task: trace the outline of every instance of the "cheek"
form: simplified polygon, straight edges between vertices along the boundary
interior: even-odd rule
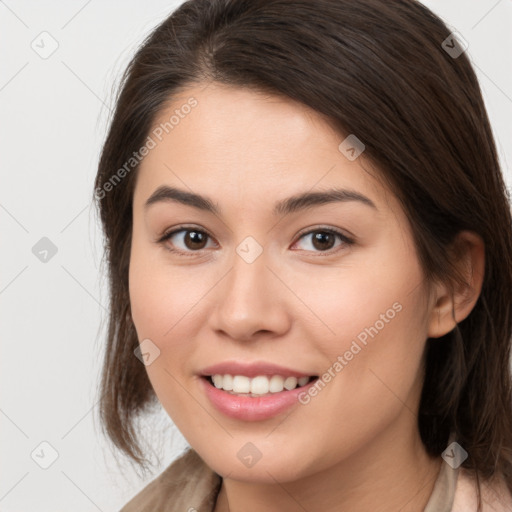
[[[187,324],[187,312],[191,307],[188,303],[188,299],[183,292],[187,283],[180,279],[179,273],[174,272],[170,276],[170,267],[167,271],[151,254],[151,249],[145,247],[144,243],[135,243],[132,247],[129,272],[129,289],[132,317],[139,342],[148,339],[157,347],[159,356],[146,369],[158,397],[161,398],[160,389],[165,388],[174,388],[178,384],[171,379],[178,361],[187,361],[191,344],[186,341],[191,338],[182,331],[182,327]]]
[[[347,259],[336,267],[324,268],[320,267],[314,271],[314,276],[309,272],[296,272],[287,278],[294,283],[294,292],[304,301],[312,315],[305,308],[300,321],[317,330],[312,339],[316,339],[324,351],[334,356],[345,350],[349,350],[352,341],[357,338],[363,345],[370,340],[391,337],[399,344],[401,338],[408,338],[410,333],[422,328],[425,324],[426,304],[420,299],[423,292],[423,273],[412,247],[399,242],[403,237],[386,235],[385,241],[378,246],[350,254]]]
[[[325,379],[333,383],[327,385],[334,400],[341,397],[349,410],[358,411],[362,414],[351,416],[358,421],[371,412],[383,418],[402,403],[396,397],[405,401],[421,377],[421,361],[427,333],[427,305],[424,299],[423,275],[415,254],[408,246],[389,243],[381,248],[370,253],[364,261],[353,259],[355,265],[339,269],[335,276],[331,272],[323,277],[320,272],[314,277],[315,287],[311,288],[311,276],[306,276],[298,281],[296,290],[307,298],[307,303],[316,315],[310,326],[310,338],[315,340],[317,350],[321,351],[326,362]]]
[[[132,315],[139,342],[148,338],[158,348],[159,354],[152,363],[146,366],[148,377],[160,403],[179,428],[185,433],[192,423],[204,421],[197,413],[197,407],[187,391],[183,376],[188,372],[187,365],[193,354],[193,333],[185,331],[187,326],[194,325],[193,318],[194,311],[191,299],[190,284],[179,272],[167,273],[161,264],[149,264],[142,250],[134,248],[131,255],[129,275],[129,287]],[[188,420],[182,425],[183,417]],[[196,428],[205,428],[204,424]]]
[[[165,349],[165,339],[174,338],[174,334],[181,327],[180,323],[187,323],[190,314],[194,314],[193,310],[194,304],[199,301],[202,291],[195,284],[197,280],[191,281],[191,273],[184,267],[178,267],[165,264],[165,258],[162,254],[163,249],[153,247],[140,237],[132,244],[129,273],[129,289],[132,315],[139,339],[150,338],[158,345],[161,350]]]
[[[425,332],[421,312],[423,304],[419,289],[412,293],[406,283],[398,284],[391,293],[383,293],[377,289],[368,288],[369,295],[363,301],[358,293],[359,288],[354,288],[351,295],[339,293],[340,301],[334,305],[326,302],[322,317],[336,334],[329,336],[316,336],[316,349],[322,352],[327,363],[319,379],[326,383],[315,395],[303,396],[302,400],[310,418],[323,418],[326,441],[318,441],[324,445],[324,452],[332,450],[332,439],[339,439],[339,450],[334,450],[334,459],[366,443],[403,414],[413,422],[415,417],[406,410],[414,411],[422,383],[421,358],[425,341]],[[313,419],[311,426],[317,428]],[[348,445],[343,441],[349,439]]]
[[[190,402],[190,398],[182,388],[183,380],[193,373],[192,364],[197,347],[198,332],[204,324],[204,318],[200,318],[205,302],[205,296],[216,280],[214,276],[195,271],[192,280],[190,268],[186,266],[167,265],[161,252],[141,242],[132,246],[129,273],[129,288],[132,317],[139,341],[149,339],[158,348],[159,356],[146,369],[157,396],[170,414],[178,404]]]

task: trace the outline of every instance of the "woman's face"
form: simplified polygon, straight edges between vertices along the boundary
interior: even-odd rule
[[[146,155],[141,164],[133,197],[133,231],[129,277],[132,318],[146,358],[146,370],[160,402],[193,448],[219,474],[241,480],[267,482],[294,480],[350,460],[371,461],[370,450],[417,432],[416,416],[423,376],[421,362],[432,314],[408,221],[396,198],[372,175],[363,169],[364,152],[357,158],[360,146],[338,134],[315,112],[290,100],[217,84],[193,87],[181,93],[156,120]],[[267,395],[260,397],[237,396],[216,388],[203,375],[233,375],[216,379],[217,384],[237,390]],[[295,384],[293,377],[319,377],[296,391],[287,390]],[[145,204],[160,186],[180,190],[183,195],[165,193]],[[338,196],[292,199],[304,195],[330,193],[336,188]],[[191,194],[207,198],[211,203],[189,199]],[[168,240],[158,242],[165,233],[175,232]],[[211,366],[226,363],[226,367],[211,370]]]

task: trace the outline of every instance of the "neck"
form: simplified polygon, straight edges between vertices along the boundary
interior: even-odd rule
[[[214,512],[259,512],[263,510],[270,512],[304,512],[304,510],[321,510],[325,512],[337,512],[344,510],[355,512],[365,512],[372,510],[382,512],[414,512],[423,511],[430,497],[443,460],[439,457],[433,458],[427,454],[421,441],[417,429],[412,429],[409,422],[410,435],[405,437],[394,429],[385,432],[363,448],[335,466],[293,481],[269,483],[245,482],[224,478]]]

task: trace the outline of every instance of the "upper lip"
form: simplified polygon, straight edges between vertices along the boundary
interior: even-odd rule
[[[211,376],[216,374],[225,375],[240,375],[250,377],[279,375],[285,377],[310,377],[312,374],[284,367],[268,362],[261,361],[249,363],[245,363],[238,361],[225,361],[220,363],[203,368],[200,373],[201,376]]]

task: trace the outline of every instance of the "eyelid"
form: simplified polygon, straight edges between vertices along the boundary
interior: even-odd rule
[[[352,243],[356,242],[355,241],[355,237],[351,233],[345,232],[339,228],[334,227],[326,225],[319,225],[317,226],[312,226],[302,229],[297,235],[298,238],[306,234],[310,234],[311,232],[320,231],[324,231],[333,232],[339,235],[343,238]]]
[[[164,232],[160,235],[158,237],[156,241],[157,243],[162,242],[178,232],[187,230],[194,231],[203,232],[209,236],[210,238],[214,239],[213,235],[211,235],[209,231],[201,227],[194,226],[188,225],[179,225],[172,228],[164,230]]]

